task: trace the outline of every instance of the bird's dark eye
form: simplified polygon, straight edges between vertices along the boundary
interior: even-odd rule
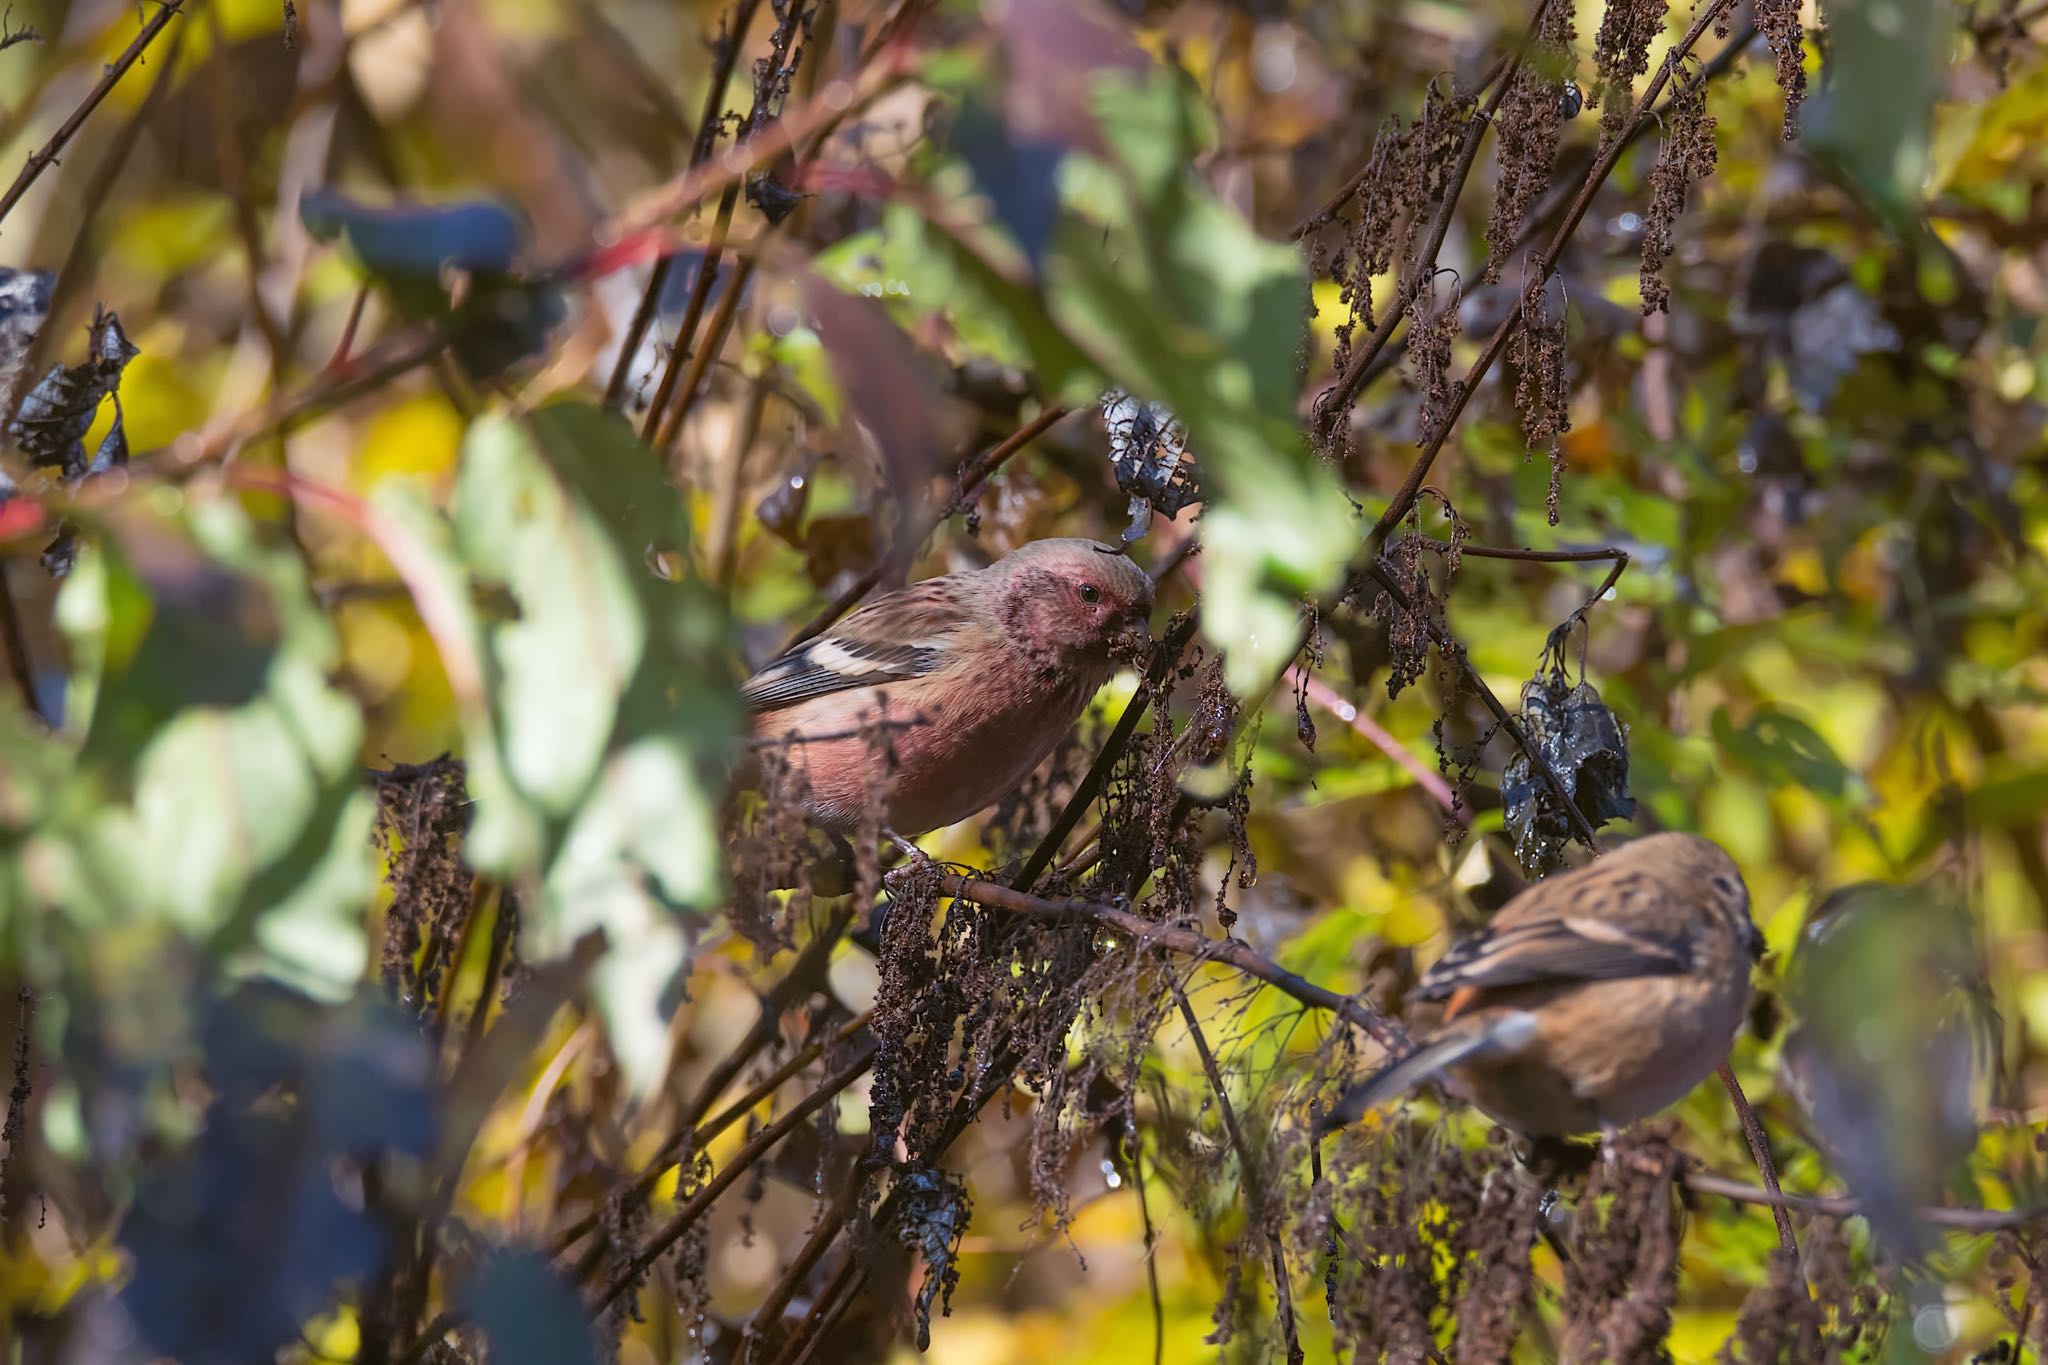
[[[1102,595],[1101,591],[1096,585],[1089,583],[1082,583],[1079,588],[1079,594],[1084,603],[1095,604],[1100,602]]]

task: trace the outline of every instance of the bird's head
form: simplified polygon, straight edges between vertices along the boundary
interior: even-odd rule
[[[1050,539],[1028,543],[991,567],[999,582],[1000,614],[1006,627],[1019,633],[1020,641],[1032,655],[1057,668],[1108,664],[1118,647],[1143,642],[1153,602],[1153,585],[1145,571],[1117,549],[1088,539]]]

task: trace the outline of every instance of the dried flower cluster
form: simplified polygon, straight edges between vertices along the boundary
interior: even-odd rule
[[[1610,0],[1596,36],[1594,59],[1598,77],[1592,100],[1602,108],[1602,141],[1622,135],[1631,117],[1633,82],[1648,70],[1650,44],[1663,29],[1668,9],[1668,0]]]
[[[469,901],[471,874],[462,859],[462,844],[469,825],[470,806],[462,763],[445,754],[425,764],[397,766],[378,776],[378,809],[374,838],[385,861],[392,900],[386,919],[379,976],[398,1001],[423,1012],[445,965],[450,965]]]
[[[1542,450],[1550,464],[1546,504],[1549,523],[1556,526],[1560,518],[1559,501],[1564,460],[1561,438],[1571,427],[1569,408],[1571,393],[1567,375],[1566,316],[1562,291],[1551,288],[1548,281],[1538,278],[1526,285],[1519,304],[1522,321],[1510,342],[1509,361],[1518,373],[1515,396],[1530,454]]]
[[[1765,36],[1775,59],[1776,80],[1785,98],[1783,138],[1791,142],[1798,134],[1798,111],[1806,92],[1803,47],[1804,32],[1801,17],[1801,0],[1755,0],[1753,8],[1754,21]]]
[[[1675,249],[1674,228],[1687,203],[1691,187],[1713,173],[1717,160],[1714,117],[1707,112],[1704,82],[1681,79],[1676,83],[1665,125],[1665,138],[1650,179],[1651,200],[1645,214],[1640,269],[1641,310],[1646,314],[1667,309],[1671,290],[1663,274],[1663,262]]]
[[[1508,257],[1520,240],[1528,211],[1549,186],[1566,107],[1564,102],[1575,66],[1573,4],[1553,0],[1545,6],[1531,48],[1516,72],[1496,118],[1497,172],[1494,207],[1487,235],[1490,252],[1484,279],[1497,282]]]
[[[1678,1246],[1674,1185],[1682,1157],[1670,1143],[1670,1124],[1646,1124],[1615,1140],[1611,1157],[1594,1165],[1583,1196],[1576,1201],[1573,1233],[1564,1269],[1566,1321],[1561,1332],[1565,1360],[1632,1362],[1658,1359],[1677,1292]]]
[[[1326,1264],[1326,1299],[1341,1359],[1401,1361],[1448,1358],[1458,1362],[1499,1361],[1519,1334],[1531,1284],[1530,1264],[1540,1192],[1518,1171],[1503,1141],[1474,1150],[1461,1147],[1440,1127],[1388,1120],[1330,1148],[1327,1181],[1312,1194],[1297,1233],[1310,1255],[1321,1252]],[[1337,1233],[1338,1250],[1326,1249],[1330,1232]]]

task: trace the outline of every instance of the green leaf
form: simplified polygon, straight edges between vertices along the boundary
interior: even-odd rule
[[[1168,406],[1184,423],[1212,500],[1203,518],[1206,628],[1225,649],[1228,681],[1241,695],[1263,688],[1297,646],[1300,598],[1331,588],[1358,538],[1350,506],[1336,480],[1308,451],[1295,410],[1306,334],[1308,287],[1298,251],[1266,240],[1196,180],[1190,166],[1208,129],[1181,73],[1160,70],[1141,83],[1113,73],[1097,78],[1097,111],[1121,176],[1136,192],[1121,198],[1085,194],[1087,214],[1073,213],[1058,231],[1047,269],[1050,314],[1119,387]],[[1076,156],[1071,184],[1083,190],[1101,177]]]
[[[368,833],[372,803],[360,784],[361,715],[355,700],[328,681],[341,662],[338,638],[307,587],[303,564],[291,550],[265,547],[236,503],[223,499],[156,508],[137,502],[98,522],[60,601],[59,617],[80,667],[71,695],[72,726],[84,732],[63,776],[46,785],[32,852],[24,852],[26,903],[61,905],[79,927],[91,930],[126,924],[166,923],[222,961],[281,975],[310,990],[344,995],[361,975],[367,949],[360,916],[375,882]]]
[[[562,404],[523,418],[499,414],[480,419],[465,444],[451,516],[447,522],[399,488],[380,507],[418,553],[418,583],[444,611],[442,650],[464,655],[450,676],[476,666],[475,686],[459,686],[470,789],[477,803],[466,851],[477,868],[539,887],[535,951],[558,954],[590,930],[602,930],[611,949],[592,977],[614,1049],[636,1088],[658,1082],[666,1048],[665,994],[686,956],[681,910],[711,906],[722,888],[715,816],[727,759],[741,726],[726,615],[714,595],[685,570],[689,531],[686,509],[655,458],[623,420],[585,404]]]
[[[1953,24],[1947,0],[1861,0],[1830,8],[1824,87],[1808,111],[1804,143],[1814,154],[1836,165],[1902,237],[1918,232],[1918,210],[1930,163],[1930,126],[1933,103],[1946,84]]]

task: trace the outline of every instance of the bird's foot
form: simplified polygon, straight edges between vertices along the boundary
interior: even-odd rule
[[[885,827],[882,831],[883,837],[895,846],[912,864],[922,864],[930,861],[928,855],[911,840]]]

